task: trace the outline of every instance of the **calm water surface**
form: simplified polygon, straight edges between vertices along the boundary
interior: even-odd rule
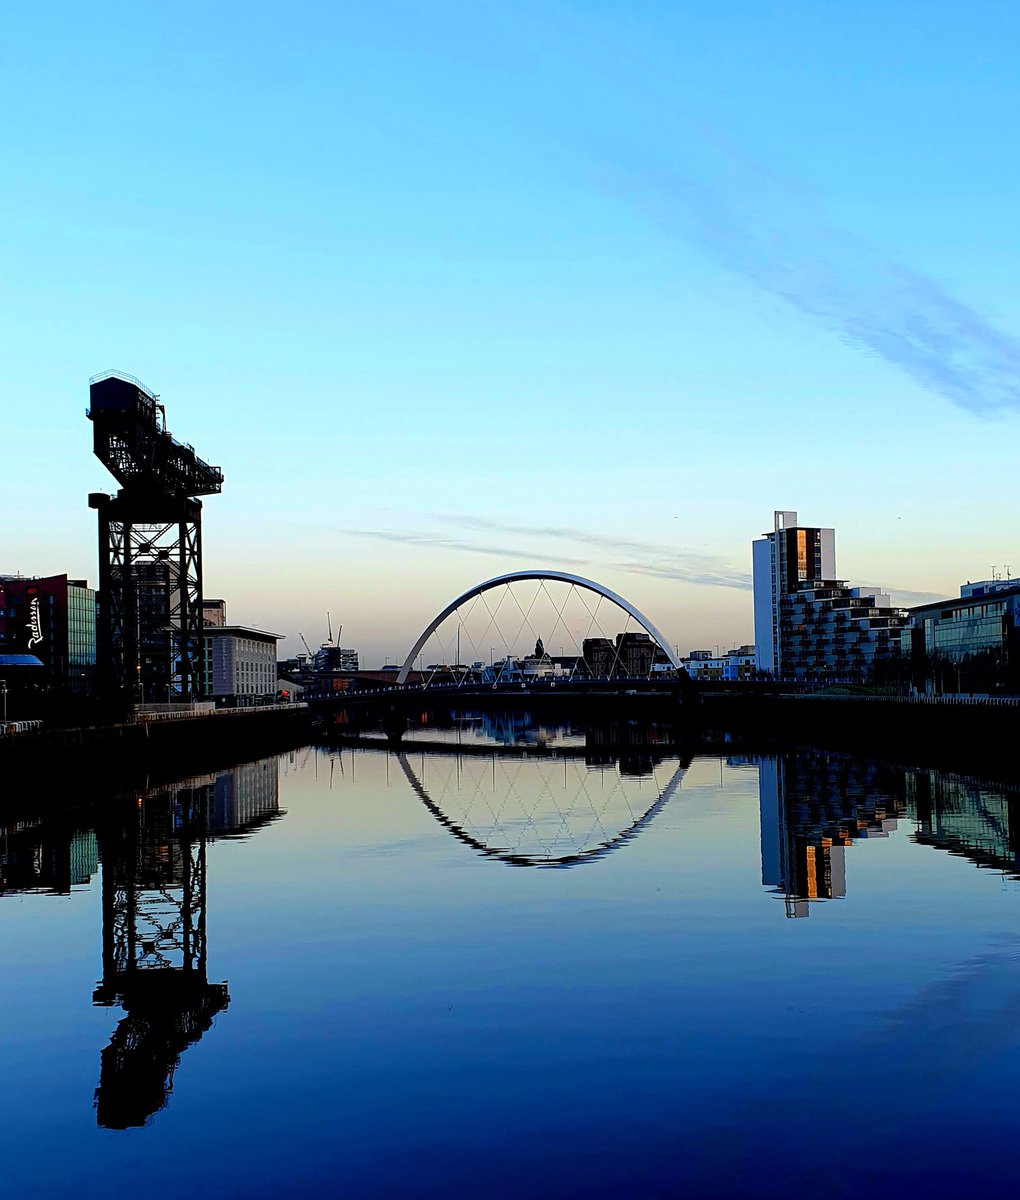
[[[469,724],[391,754],[385,747],[303,751],[108,803],[98,820],[9,821],[0,843],[0,1019],[4,1065],[0,1104],[5,1192],[12,1197],[205,1196],[602,1197],[974,1194],[1013,1182],[1020,1114],[1014,1092],[1020,1068],[1020,886],[1017,881],[1018,792],[957,777],[811,752],[770,758],[677,757],[665,747],[612,748],[568,730],[536,730],[510,718]]]

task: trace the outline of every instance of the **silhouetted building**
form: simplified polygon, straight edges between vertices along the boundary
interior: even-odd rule
[[[798,525],[796,512],[779,510],[774,513],[774,529],[753,544],[753,594],[755,639],[758,670],[779,678],[783,676],[784,640],[780,626],[780,599],[803,583],[835,577],[834,529]]]
[[[355,649],[337,646],[322,645],[312,658],[312,669],[315,673],[326,674],[341,672],[357,672],[359,668],[359,652]]]
[[[647,633],[626,632],[617,634],[614,642],[605,637],[585,638],[582,648],[582,656],[591,674],[596,677],[631,676],[635,677],[650,676],[657,655],[658,646]]]

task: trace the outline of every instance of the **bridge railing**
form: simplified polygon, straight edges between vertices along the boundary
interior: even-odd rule
[[[436,682],[425,684],[386,685],[375,688],[363,688],[335,693],[328,693],[316,698],[342,701],[346,699],[393,694],[420,694],[470,692],[513,692],[589,687],[593,685],[613,685],[632,686],[636,684],[675,685],[680,681],[674,677],[614,674],[607,675],[525,679],[497,682],[472,681]]]

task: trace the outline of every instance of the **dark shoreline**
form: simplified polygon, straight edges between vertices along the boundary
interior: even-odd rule
[[[596,727],[603,751],[634,751],[642,745],[675,753],[765,755],[806,749],[862,757],[898,766],[942,770],[992,782],[1020,785],[1014,742],[1020,723],[1020,706],[990,704],[914,704],[880,698],[785,696],[709,693],[695,704],[647,695],[564,699],[538,693],[492,697],[485,702],[474,696],[455,707],[447,696],[430,708],[435,728],[470,710],[528,711],[540,720]],[[359,744],[362,732],[420,727],[421,703],[405,696],[369,706],[256,710],[184,720],[52,730],[0,740],[0,814],[82,807],[116,795],[141,790],[313,744],[332,745]]]
[[[225,717],[208,717],[144,724],[99,726],[76,729],[57,729],[0,740],[0,813],[87,807],[95,802],[177,781],[188,776],[218,771],[246,762],[301,748],[314,740],[312,717],[306,708],[289,711],[244,711]]]

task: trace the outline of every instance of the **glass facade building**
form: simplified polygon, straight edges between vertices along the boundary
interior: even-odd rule
[[[911,627],[903,635],[903,652],[910,655],[912,682],[917,689],[932,692],[996,693],[1006,692],[1020,694],[1020,585],[1010,580],[993,580],[962,586],[960,598],[937,602],[911,609]]]

